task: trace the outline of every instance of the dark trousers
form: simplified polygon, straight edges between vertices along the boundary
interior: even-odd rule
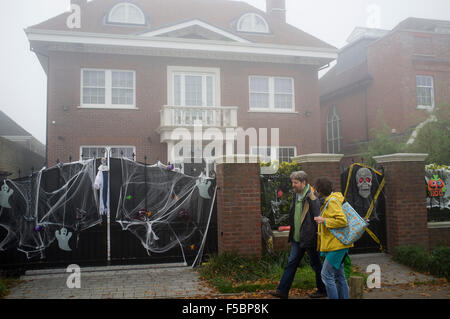
[[[314,248],[301,248],[298,242],[292,242],[290,254],[287,264],[284,270],[284,272],[277,289],[278,292],[288,295],[296,273],[298,267],[306,251],[307,252],[310,260],[310,264],[313,270],[315,271],[316,285],[319,292],[323,293],[327,292],[325,286],[321,278],[322,264],[320,258],[319,252]]]

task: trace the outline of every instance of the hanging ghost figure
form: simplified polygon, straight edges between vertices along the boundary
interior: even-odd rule
[[[369,197],[371,193],[372,181],[372,174],[370,170],[370,169],[363,167],[358,170],[356,174],[356,179],[358,191],[359,195],[364,198],[368,198]]]
[[[4,208],[11,208],[9,201],[10,196],[12,195],[14,191],[11,189],[9,187],[6,183],[5,181],[1,188],[0,195],[0,206]]]
[[[55,231],[55,234],[58,241],[59,248],[62,250],[68,251],[72,251],[68,244],[70,237],[71,239],[72,233],[72,232],[67,233],[67,229],[63,227],[59,232],[59,230]]]
[[[197,186],[199,191],[199,194],[202,198],[207,199],[211,199],[210,195],[209,197],[209,192],[208,192],[211,185],[211,181],[202,180],[201,182],[197,182]]]

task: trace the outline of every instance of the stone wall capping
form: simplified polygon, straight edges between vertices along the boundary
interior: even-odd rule
[[[259,156],[254,155],[240,154],[231,154],[233,155],[229,155],[219,156],[214,158],[216,165],[223,164],[230,164],[255,163],[260,163]]]
[[[315,154],[310,154],[297,156],[292,158],[292,160],[298,163],[305,163],[324,162],[340,162],[341,160],[344,156],[343,154],[331,154],[317,153],[313,153]]]
[[[390,162],[420,162],[425,161],[425,160],[428,156],[428,154],[418,153],[395,153],[397,154],[393,154],[378,156],[374,156],[373,159],[379,164]]]

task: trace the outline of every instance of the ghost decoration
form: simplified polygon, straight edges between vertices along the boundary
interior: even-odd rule
[[[72,236],[72,232],[70,232],[68,233],[67,229],[63,227],[61,230],[56,230],[55,233],[56,237],[58,241],[58,245],[61,250],[68,251],[72,251],[68,244],[69,240]]]
[[[0,195],[0,206],[4,208],[11,208],[10,204],[9,203],[9,199],[13,193],[14,191],[11,189],[9,187],[6,183],[5,181],[1,188]]]
[[[211,181],[202,180],[201,182],[197,182],[197,187],[199,191],[199,194],[202,198],[207,199],[211,199],[211,197],[209,195],[209,189],[211,185]]]
[[[367,199],[370,195],[371,194],[372,182],[372,174],[370,170],[370,169],[363,167],[357,171],[356,176],[356,180],[357,184],[358,192],[360,196]]]

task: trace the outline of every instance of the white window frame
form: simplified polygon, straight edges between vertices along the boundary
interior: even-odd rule
[[[147,24],[147,20],[146,16],[142,10],[139,7],[132,3],[126,2],[122,2],[117,4],[109,11],[109,12],[107,20],[107,23],[112,24],[133,25],[145,25]],[[113,21],[111,18],[113,12],[121,6],[125,7],[126,17],[125,21]],[[141,20],[138,22],[130,22],[129,9],[131,7],[133,7],[138,10],[141,14]]]
[[[327,152],[330,154],[337,154],[341,152],[342,146],[342,118],[339,113],[337,106],[333,105],[331,109],[327,112],[326,132],[327,140]],[[334,135],[333,125],[333,121],[337,118],[338,123],[337,127],[338,133],[337,131],[337,136]],[[332,131],[331,134],[331,138],[330,140],[330,135],[329,128],[330,122],[331,124]],[[332,142],[333,148],[333,150],[330,150],[329,143]],[[335,143],[337,140],[337,146],[338,150],[335,150]],[[333,112],[332,117],[331,122],[330,119],[330,112]]]
[[[256,156],[260,156],[260,154],[259,150],[263,149],[265,150],[270,149],[270,155],[265,159],[261,159],[264,161],[270,160],[271,161],[278,160],[281,164],[280,158],[280,154],[279,149],[293,149],[295,154],[291,157],[293,157],[297,156],[297,147],[295,146],[288,146],[270,147],[268,146],[264,147],[260,147],[252,146],[250,150],[250,155]]]
[[[107,156],[108,160],[110,157],[110,152],[112,148],[128,148],[133,149],[133,151],[135,159],[137,158],[136,151],[136,147],[132,145],[81,145],[80,148],[80,159],[81,161],[85,159],[82,158],[83,150],[83,148],[105,148],[108,155]],[[103,155],[101,156],[97,156],[97,158],[100,158],[105,156]]]
[[[81,68],[80,85],[80,108],[93,108],[116,109],[137,109],[136,104],[136,71],[132,70],[106,69],[85,68]],[[105,72],[105,104],[85,104],[83,100],[83,95],[84,71],[101,71]],[[133,72],[133,104],[128,105],[114,104],[112,102],[112,72]]]
[[[288,150],[292,149],[294,150],[293,154],[292,158],[293,157],[297,156],[297,148],[294,146],[280,146],[279,148],[278,146],[277,152],[278,150],[277,156],[278,154],[278,160],[281,162],[279,163],[283,162],[280,160],[280,149],[288,149]],[[292,161],[291,157],[288,161],[290,164]],[[289,158],[289,155],[288,156]]]
[[[191,107],[207,107],[207,101],[206,76],[212,76],[213,80],[213,84],[212,86],[213,90],[212,95],[213,103],[213,107],[221,107],[220,68],[207,68],[184,66],[167,66],[167,97],[168,105],[175,106],[175,75],[180,75],[184,76],[188,75],[197,76],[202,76],[202,106],[188,106]],[[181,92],[180,93],[180,106],[187,106],[185,102],[185,86],[183,85],[184,81],[183,78],[180,85]]]
[[[250,75],[248,80],[249,90],[249,112],[259,112],[280,113],[295,113],[295,81],[293,77],[273,76],[268,76]],[[251,95],[253,92],[251,92],[251,82],[252,78],[267,78],[269,82],[269,108],[257,108],[251,106]],[[292,105],[290,109],[275,108],[275,79],[290,79],[292,84]]]
[[[430,75],[416,75],[416,98],[417,109],[431,110],[434,109],[435,105],[434,85],[434,77]],[[432,104],[431,106],[427,105],[419,105],[417,100],[418,98],[418,90],[417,90],[419,87],[421,88],[425,88],[429,89],[431,88],[431,100]],[[430,78],[431,80],[431,87],[428,86],[419,86],[417,84],[417,78],[419,77],[423,77]]]
[[[268,34],[270,33],[270,29],[268,24],[265,18],[260,15],[256,13],[246,13],[240,17],[237,23],[236,28],[238,32],[257,33]],[[264,23],[265,25],[266,31],[257,31],[256,28],[256,17],[260,18]],[[245,29],[241,28],[241,24],[243,20],[248,18],[251,19],[251,23],[252,25],[250,29]]]

